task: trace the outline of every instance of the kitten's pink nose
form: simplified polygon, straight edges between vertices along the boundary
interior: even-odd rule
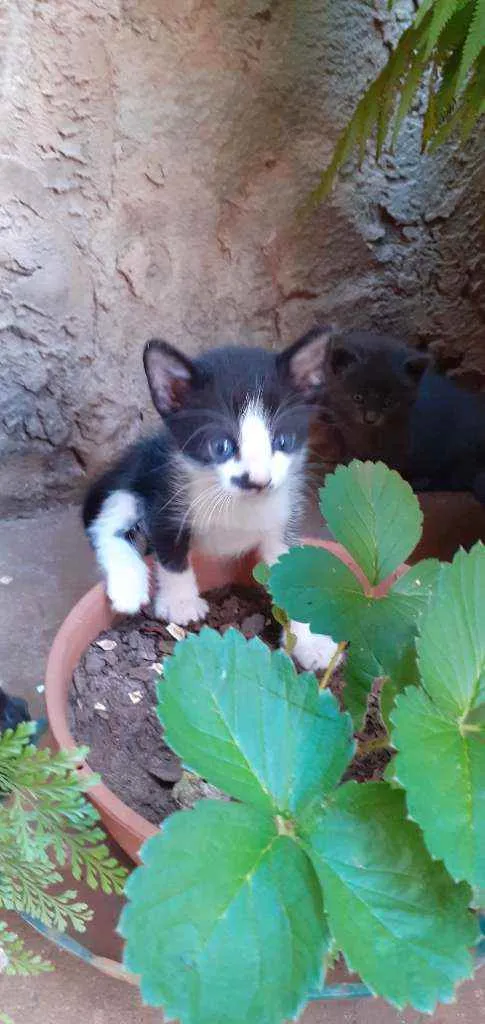
[[[250,474],[247,472],[238,477],[231,477],[231,482],[243,490],[261,491],[267,489],[271,483],[271,478],[267,476],[263,477],[258,475]]]

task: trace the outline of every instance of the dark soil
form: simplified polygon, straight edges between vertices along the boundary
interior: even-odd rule
[[[164,742],[162,729],[156,714],[156,665],[172,654],[176,642],[165,625],[143,613],[135,617],[121,621],[117,626],[103,633],[87,649],[74,673],[69,705],[70,729],[78,742],[89,745],[89,765],[124,802],[154,824],[158,824],[170,813],[200,796],[220,794],[201,782],[190,797],[191,781],[183,771],[179,759]],[[258,635],[274,650],[279,644],[280,628],[272,617],[270,600],[262,588],[225,588],[206,594],[211,608],[205,624],[222,632],[233,625],[248,638]],[[355,758],[345,776],[360,781],[381,777],[390,755],[387,750],[377,749]],[[383,736],[377,697],[371,697],[365,728],[357,739],[366,744]],[[336,672],[330,685],[341,703],[344,696],[344,684],[341,676]],[[197,633],[203,624],[194,624],[189,628]]]

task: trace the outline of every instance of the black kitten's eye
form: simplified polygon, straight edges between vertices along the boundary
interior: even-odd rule
[[[281,451],[287,453],[289,453],[294,450],[296,443],[296,437],[295,433],[287,433],[281,432],[276,434],[273,440],[273,451]]]
[[[217,462],[225,462],[232,456],[233,456],[236,450],[236,444],[234,440],[227,436],[222,436],[209,441],[208,446],[210,457]]]
[[[391,397],[386,397],[383,402],[383,406],[386,408],[390,408],[393,404],[393,401]]]
[[[355,393],[352,397],[354,402],[357,404],[362,404],[363,402],[363,395],[359,393]]]

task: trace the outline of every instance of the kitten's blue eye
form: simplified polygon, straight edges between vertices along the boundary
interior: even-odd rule
[[[362,404],[363,402],[363,395],[359,393],[355,393],[352,397],[354,402],[357,404]]]
[[[236,450],[236,445],[233,439],[227,436],[223,436],[214,439],[209,442],[208,446],[210,457],[217,462],[225,462],[232,456],[233,456]]]
[[[273,440],[273,450],[288,453],[294,450],[296,443],[296,435],[293,433],[286,433],[283,432],[276,434]]]

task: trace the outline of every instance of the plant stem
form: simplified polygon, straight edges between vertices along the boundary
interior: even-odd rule
[[[342,641],[337,644],[336,650],[332,657],[329,664],[319,682],[319,690],[326,688],[329,684],[332,676],[339,663],[341,655],[344,653],[348,645],[347,641]]]

